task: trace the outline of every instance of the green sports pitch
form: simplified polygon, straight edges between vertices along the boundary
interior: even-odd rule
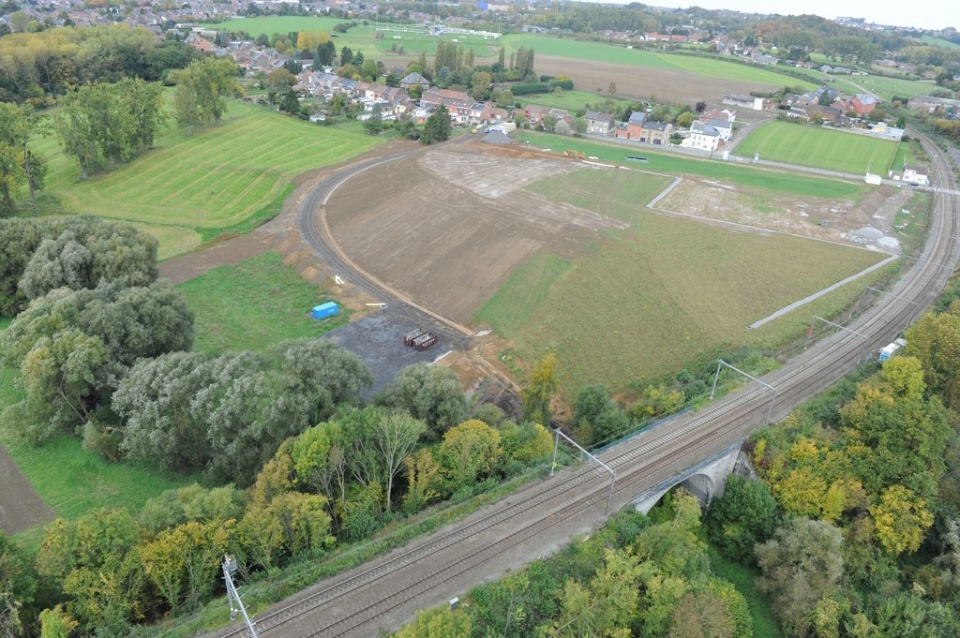
[[[771,122],[757,128],[735,149],[734,154],[746,157],[759,155],[760,159],[843,172],[853,174],[864,174],[868,172],[885,175],[890,168],[900,143],[857,134],[783,122]]]

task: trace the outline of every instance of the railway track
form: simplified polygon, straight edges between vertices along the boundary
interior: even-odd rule
[[[566,471],[523,490],[447,528],[360,567],[323,582],[255,619],[261,636],[345,637],[374,637],[383,628],[397,628],[419,608],[436,605],[476,583],[498,575],[517,562],[525,562],[602,523],[609,484],[608,476],[594,465]],[[932,160],[939,187],[930,234],[925,250],[892,290],[893,296],[885,297],[848,326],[865,338],[844,332],[828,337],[762,379],[776,391],[772,412],[774,421],[784,417],[798,403],[834,383],[902,331],[931,304],[945,284],[959,257],[957,183],[946,159],[928,139],[918,135]],[[618,473],[612,503],[617,509],[641,492],[726,447],[741,441],[766,421],[772,398],[769,390],[754,383],[696,413],[687,415],[604,451],[601,459]],[[242,626],[219,635],[234,638],[248,635]]]

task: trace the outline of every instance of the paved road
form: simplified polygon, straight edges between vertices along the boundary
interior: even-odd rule
[[[463,594],[471,585],[502,575],[505,571],[558,548],[575,536],[603,524],[608,494],[615,509],[626,505],[638,494],[742,440],[771,417],[776,420],[786,416],[795,405],[835,382],[895,337],[935,300],[958,260],[958,197],[938,192],[929,241],[916,265],[909,269],[891,292],[849,326],[864,338],[840,332],[820,342],[761,380],[775,389],[775,395],[754,383],[699,411],[682,415],[659,427],[605,450],[601,458],[617,472],[616,488],[611,491],[609,477],[594,466],[571,468],[482,510],[460,522],[344,574],[324,581],[257,617],[262,636],[327,636],[371,638],[382,629],[395,629],[412,618],[415,612]],[[927,151],[934,160],[937,180],[951,192],[957,189],[952,171],[937,148],[924,139]],[[239,629],[223,635],[246,635]]]

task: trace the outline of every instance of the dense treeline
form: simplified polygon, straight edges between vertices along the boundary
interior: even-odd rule
[[[113,25],[80,28],[64,27],[33,33],[17,33],[0,38],[0,101],[15,102],[31,101],[46,104],[50,98],[62,95],[75,87],[98,82],[116,82],[124,78],[139,78],[150,81],[163,80],[167,71],[185,67],[199,55],[194,50],[173,39],[162,40],[146,29]]]
[[[497,636],[523,638],[541,636],[576,638],[591,636],[692,638],[702,636],[750,638],[754,635],[750,610],[744,597],[730,582],[714,574],[701,527],[701,507],[696,498],[681,490],[673,494],[658,523],[633,510],[616,514],[601,531],[562,549],[556,557],[536,562],[496,583],[478,586],[467,594],[465,604],[453,612],[447,607],[421,612],[414,622],[394,635],[398,638]]]

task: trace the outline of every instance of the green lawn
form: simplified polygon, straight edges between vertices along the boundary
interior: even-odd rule
[[[386,139],[310,124],[246,103],[233,100],[223,122],[190,135],[178,130],[161,137],[153,150],[111,172],[83,180],[75,163],[60,153],[53,137],[41,140],[38,148],[50,162],[47,193],[62,210],[73,213],[87,213],[138,223],[160,238],[162,259],[186,251],[224,231],[244,232],[278,212],[282,199],[292,191],[292,178],[310,169],[340,163],[382,143]]]
[[[309,317],[311,307],[330,300],[314,286],[302,279],[293,267],[285,265],[278,253],[268,252],[233,266],[223,266],[176,287],[186,296],[189,307],[195,314],[195,350],[216,354],[229,350],[260,350],[286,339],[318,336],[347,322],[349,317],[343,310],[336,316],[318,321]]]
[[[517,138],[539,148],[550,148],[555,151],[574,150],[601,160],[660,173],[681,174],[693,174],[753,187],[805,196],[859,199],[867,191],[864,185],[830,179],[824,179],[718,161],[693,159],[687,156],[656,150],[650,145],[609,143],[525,131],[517,134]],[[626,157],[639,155],[649,158],[648,163],[640,164],[627,161]]]
[[[528,188],[556,201],[574,204],[628,221],[632,226],[626,231],[604,233],[593,250],[571,262],[546,253],[535,254],[476,314],[515,346],[520,357],[531,362],[549,351],[558,354],[561,392],[568,397],[586,383],[603,383],[618,391],[634,380],[647,380],[682,367],[700,353],[722,345],[773,346],[801,333],[811,315],[835,311],[856,297],[868,282],[856,283],[780,319],[748,332],[745,326],[790,303],[827,286],[878,261],[878,254],[796,237],[735,232],[696,222],[666,217],[646,211],[642,206],[671,182],[669,178],[628,171],[586,169],[572,175],[541,180]]]
[[[854,174],[864,174],[868,171],[877,174],[886,175],[897,151],[898,143],[866,136],[785,122],[771,122],[754,130],[735,150],[735,154],[745,157],[752,157],[757,153],[762,159],[839,171]]]
[[[753,621],[753,635],[757,638],[783,638],[783,633],[772,609],[770,598],[758,590],[756,585],[757,571],[744,566],[725,557],[712,547],[708,549],[713,573],[720,578],[731,582],[746,600],[750,610]]]

